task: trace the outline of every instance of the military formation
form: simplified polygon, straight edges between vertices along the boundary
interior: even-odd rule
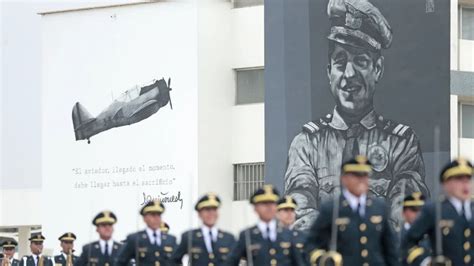
[[[237,239],[230,233],[217,227],[221,198],[215,193],[206,193],[195,203],[195,210],[202,223],[200,227],[184,232],[179,239],[169,233],[169,225],[161,219],[166,207],[158,200],[148,202],[139,211],[146,225],[145,229],[131,234],[122,242],[113,241],[114,226],[118,217],[111,211],[100,212],[92,220],[100,239],[83,246],[80,256],[74,254],[75,233],[67,232],[59,237],[61,252],[57,256],[49,257],[42,254],[45,237],[40,232],[29,237],[31,254],[19,260],[14,259],[15,250],[18,244],[13,239],[1,243],[4,257],[0,261],[1,266],[74,266],[192,265],[201,266],[226,265],[230,266],[245,265],[444,265],[474,265],[474,203],[472,199],[472,188],[473,164],[465,159],[457,159],[444,166],[438,179],[443,193],[429,201],[421,192],[408,193],[400,203],[403,222],[395,227],[390,221],[390,204],[369,194],[369,181],[373,168],[371,162],[364,156],[359,155],[342,165],[340,180],[340,194],[322,203],[318,217],[306,232],[294,228],[298,203],[292,196],[280,196],[278,191],[271,185],[265,185],[254,192],[250,199],[258,219],[257,223],[241,231]]]

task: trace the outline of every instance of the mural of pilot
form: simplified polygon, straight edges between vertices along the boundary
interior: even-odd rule
[[[392,30],[388,22],[381,12],[367,0],[330,0],[327,10],[331,26],[328,38],[329,44],[327,73],[330,90],[334,98],[336,105],[332,112],[317,120],[309,122],[303,126],[303,130],[293,140],[289,149],[287,169],[285,175],[285,193],[291,196],[299,203],[295,228],[303,230],[308,229],[317,217],[320,204],[340,192],[339,178],[342,163],[359,154],[367,156],[374,166],[370,182],[370,192],[373,196],[385,198],[390,202],[392,222],[398,222],[400,214],[400,203],[403,199],[402,190],[407,194],[418,191],[428,196],[428,190],[424,182],[425,169],[419,142],[415,133],[410,127],[385,118],[376,112],[373,101],[378,81],[382,79],[384,71],[384,59],[381,49],[388,49],[392,42]]]

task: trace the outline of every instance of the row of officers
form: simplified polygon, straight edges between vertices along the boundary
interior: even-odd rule
[[[468,160],[456,159],[444,167],[440,175],[440,183],[444,192],[443,197],[432,202],[427,203],[423,194],[415,192],[403,198],[402,213],[404,224],[400,224],[400,230],[395,230],[388,218],[389,212],[384,201],[368,195],[369,176],[372,170],[370,162],[364,156],[358,156],[342,165],[341,196],[322,205],[317,219],[308,232],[292,230],[297,204],[290,196],[280,198],[277,190],[268,184],[254,192],[250,200],[259,219],[257,224],[242,231],[236,241],[233,235],[216,227],[221,201],[217,195],[210,193],[205,195],[196,203],[195,208],[202,222],[201,227],[183,233],[179,245],[174,236],[168,233],[169,227],[160,219],[166,208],[160,201],[151,201],[142,208],[140,212],[147,227],[142,231],[131,234],[122,242],[112,241],[113,227],[118,218],[111,211],[100,212],[93,220],[100,240],[85,245],[80,256],[73,255],[73,246],[76,236],[72,233],[66,233],[60,237],[62,253],[52,259],[42,255],[44,236],[39,234],[31,235],[31,255],[18,260],[13,259],[16,241],[6,241],[2,244],[4,256],[1,266],[73,266],[182,265],[183,257],[188,257],[188,265],[314,265],[454,265],[474,265],[474,204],[471,200],[471,180],[473,173],[473,166]]]

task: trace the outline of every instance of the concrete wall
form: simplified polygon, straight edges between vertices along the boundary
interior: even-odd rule
[[[233,202],[233,164],[243,162],[264,162],[263,104],[258,104],[235,106],[235,68],[263,67],[263,7],[252,7],[237,9],[231,9],[231,2],[205,1],[198,1],[198,88],[199,94],[198,105],[198,151],[198,170],[199,176],[198,189],[199,195],[209,191],[219,192],[223,202],[220,221],[222,227],[235,233],[248,223],[241,217],[253,217],[252,211],[245,208],[248,202]]]

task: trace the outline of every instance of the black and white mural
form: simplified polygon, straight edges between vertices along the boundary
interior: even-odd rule
[[[442,144],[443,158],[449,157],[449,1],[389,1],[347,0],[307,1],[299,0],[290,4],[285,1],[279,1],[266,7],[267,24],[266,55],[277,49],[283,49],[281,63],[285,68],[274,66],[274,58],[266,61],[266,129],[273,133],[266,135],[267,180],[278,185],[288,194],[294,197],[298,203],[296,228],[307,229],[318,215],[318,209],[321,203],[340,192],[339,179],[342,163],[359,154],[366,155],[373,164],[373,171],[370,182],[370,194],[388,200],[391,206],[392,222],[397,223],[400,216],[399,204],[405,193],[420,191],[429,197],[432,182],[438,178],[433,175],[433,127],[441,126],[444,139]],[[270,13],[281,9],[290,17],[295,16],[295,21],[283,20],[284,38],[270,25],[278,22]],[[280,38],[286,44],[295,44],[294,48],[272,48],[271,38]],[[281,71],[286,71],[280,84],[270,81]],[[288,70],[294,67],[295,62],[300,62],[297,67],[302,71]],[[290,33],[292,26],[298,31]],[[274,136],[278,127],[282,130]],[[284,121],[282,129],[281,114]],[[302,43],[297,43],[298,37]]]
[[[96,233],[91,228],[90,219],[100,211],[111,210],[118,216],[117,239],[124,239],[127,233],[143,227],[141,219],[137,218],[138,210],[150,200],[159,199],[167,206],[164,218],[167,223],[174,224],[172,231],[178,235],[192,224],[197,179],[197,101],[198,97],[197,60],[197,28],[189,26],[196,24],[195,5],[187,2],[155,2],[124,7],[118,6],[89,10],[67,12],[42,16],[43,63],[42,68],[43,92],[42,115],[42,178],[43,234],[54,236],[68,230],[64,220],[55,218],[59,208],[63,217],[76,221],[75,233],[79,236],[77,246],[89,241]]]
[[[93,117],[81,103],[75,102],[72,113],[72,119],[76,141],[88,139],[87,140],[90,145],[90,138],[95,135],[113,128],[134,124],[143,120],[158,112],[159,109],[169,104],[172,110],[172,103],[170,97],[171,86],[170,88],[171,78],[168,79],[168,84],[163,77],[162,79],[153,81],[149,84],[142,86],[136,86],[124,92],[116,99],[96,117]]]

